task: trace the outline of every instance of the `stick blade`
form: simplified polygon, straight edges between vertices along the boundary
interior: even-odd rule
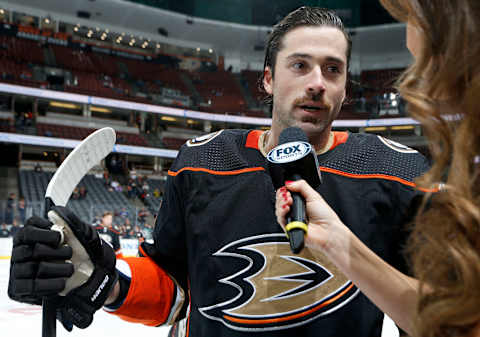
[[[49,183],[46,190],[45,198],[50,198],[56,206],[65,206],[69,199],[71,194],[85,174],[110,153],[114,146],[116,139],[115,131],[111,127],[106,127],[98,130],[92,133],[79,144],[75,148],[67,157],[56,171]]]

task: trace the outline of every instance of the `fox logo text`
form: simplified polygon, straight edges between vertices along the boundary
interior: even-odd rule
[[[270,151],[267,157],[270,162],[278,164],[292,162],[302,158],[306,155],[312,151],[312,147],[309,143],[305,142],[291,142],[283,144],[276,147]]]

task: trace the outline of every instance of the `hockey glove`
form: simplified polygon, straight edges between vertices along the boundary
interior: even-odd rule
[[[12,262],[9,286],[9,295],[12,299],[24,302],[39,304],[42,296],[46,296],[58,293],[62,296],[56,299],[57,305],[57,315],[67,330],[71,330],[72,324],[80,328],[86,328],[92,323],[94,312],[102,307],[118,277],[115,267],[115,254],[111,246],[102,241],[93,227],[84,223],[65,207],[53,207],[48,216],[52,223],[37,217],[30,222],[35,231],[29,230],[15,237],[12,255]],[[60,242],[64,242],[68,246],[55,247]],[[65,262],[70,253],[71,263]],[[14,259],[14,255],[24,257]],[[59,263],[53,261],[56,260],[63,260]],[[39,251],[38,245],[44,250]]]
[[[62,237],[59,232],[50,230],[52,224],[48,221],[39,217],[31,217],[26,222],[24,227],[17,232],[13,239],[13,244],[8,291],[9,297],[17,301],[27,303],[40,305],[42,302],[42,297],[55,295],[65,288],[66,280],[74,273],[74,268],[72,264],[67,262],[72,256],[72,249],[67,246],[58,246]]]

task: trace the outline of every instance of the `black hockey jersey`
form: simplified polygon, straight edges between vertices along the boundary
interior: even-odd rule
[[[121,250],[120,237],[120,233],[116,230],[112,228],[104,226],[103,227],[100,223],[99,225],[95,226],[95,228],[99,234],[100,237],[106,242],[110,244],[113,248],[116,254],[119,254]]]
[[[274,212],[275,193],[265,158],[258,149],[259,131],[235,130],[225,130],[187,142],[182,148],[169,173],[163,202],[156,222],[153,245],[143,244],[142,248],[155,263],[168,273],[185,297],[178,319],[185,315],[187,335],[193,337],[234,336],[336,336],[380,336],[383,314],[332,264],[321,253],[305,249],[298,255],[291,253],[288,241],[276,220]],[[380,137],[362,134],[336,133],[335,147],[326,153],[318,156],[323,182],[318,190],[352,232],[384,260],[399,269],[406,271],[402,251],[407,235],[406,226],[422,193],[415,189],[414,178],[422,174],[428,167],[426,159],[416,151]],[[177,296],[173,296],[172,308],[179,305]]]

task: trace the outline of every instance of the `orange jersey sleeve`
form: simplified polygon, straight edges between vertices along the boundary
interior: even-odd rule
[[[166,323],[170,314],[175,294],[175,287],[174,283],[165,271],[161,268],[151,259],[147,257],[129,257],[122,259],[129,264],[131,272],[130,288],[123,304],[116,310],[110,313],[118,316],[122,319],[131,322],[141,323],[150,326],[157,326]]]

